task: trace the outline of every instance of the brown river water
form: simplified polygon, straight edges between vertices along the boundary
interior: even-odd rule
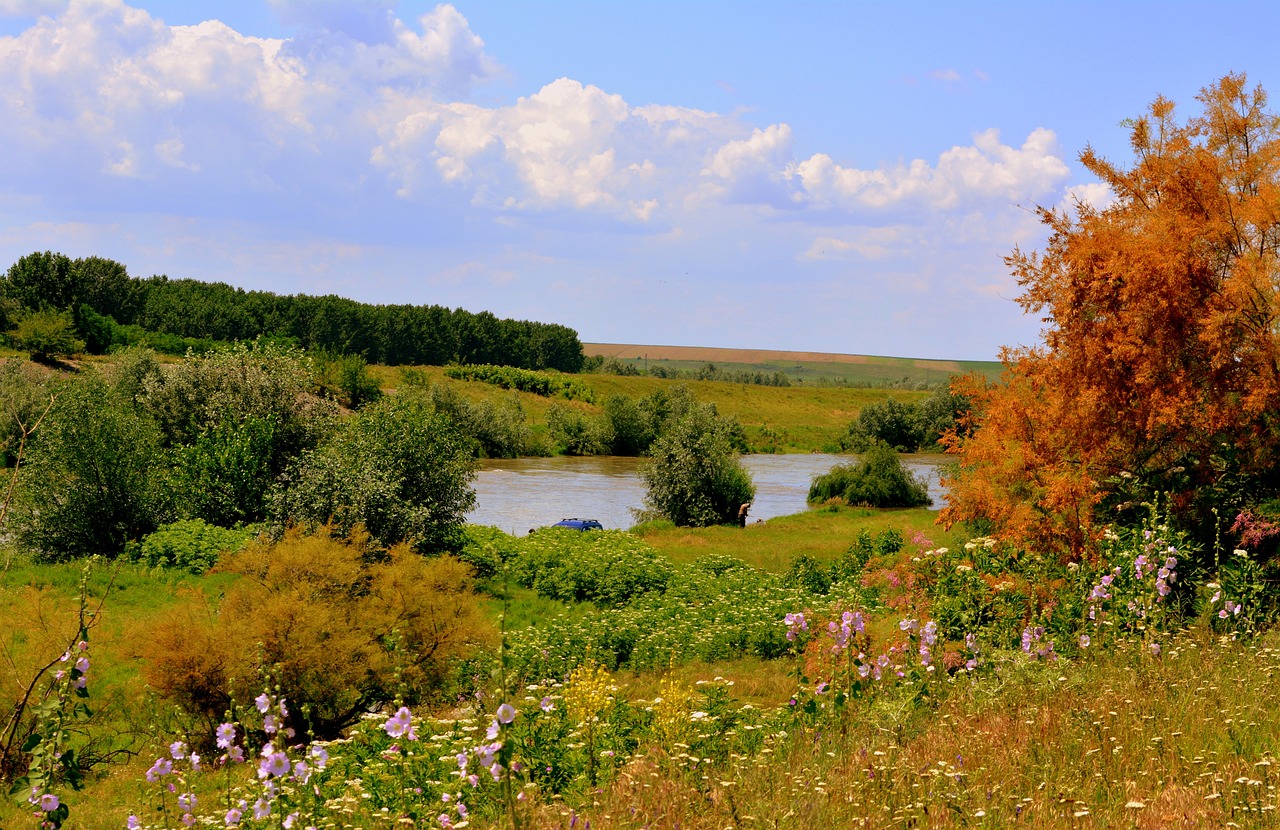
[[[491,525],[517,536],[571,517],[595,519],[610,529],[627,529],[635,523],[632,510],[643,507],[645,489],[636,472],[640,459],[624,457],[563,457],[484,460],[474,483],[478,504],[466,518],[471,524]],[[796,454],[792,455],[748,455],[741,458],[756,485],[757,493],[750,515],[752,521],[802,512],[809,508],[805,500],[813,477],[828,472],[834,465],[855,460],[855,455]],[[934,509],[941,509],[943,491],[939,483],[939,471],[950,459],[945,455],[903,455],[904,465],[927,484]]]

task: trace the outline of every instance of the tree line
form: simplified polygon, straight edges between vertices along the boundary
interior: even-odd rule
[[[152,348],[175,346],[183,351],[193,341],[229,343],[263,338],[284,341],[308,350],[362,356],[367,362],[388,365],[445,365],[452,362],[578,372],[585,358],[576,331],[558,324],[502,319],[486,311],[476,313],[434,305],[368,304],[332,295],[280,295],[266,291],[248,291],[223,283],[154,276],[147,278],[131,277],[123,264],[96,256],[75,259],[49,251],[24,255],[9,268],[0,284],[0,315],[6,332],[33,318],[63,315],[86,350],[99,353],[144,339]],[[164,337],[141,338],[139,332],[153,333]]]

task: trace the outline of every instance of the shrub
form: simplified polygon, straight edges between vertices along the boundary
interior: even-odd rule
[[[147,680],[157,690],[201,718],[209,735],[234,703],[251,701],[271,676],[291,705],[290,725],[302,736],[334,737],[365,713],[403,693],[408,703],[429,699],[441,690],[448,662],[490,639],[491,634],[470,591],[468,568],[451,557],[424,559],[400,546],[383,561],[369,564],[370,551],[362,544],[346,544],[326,534],[305,536],[293,530],[275,545],[256,544],[225,558],[219,569],[245,576],[230,587],[219,607],[197,598],[175,607],[153,630],[145,650]]]
[[[694,405],[684,416],[675,421],[651,447],[651,459],[641,465],[639,473],[647,488],[646,505],[654,514],[667,518],[678,526],[704,526],[735,523],[741,505],[754,499],[755,488],[734,447],[735,423],[719,417],[711,405]]]
[[[930,503],[926,486],[903,467],[897,453],[886,444],[877,444],[865,453],[859,462],[835,466],[830,472],[814,479],[807,498],[810,503],[820,503],[832,498],[840,498],[850,505],[864,505],[877,508],[922,506]]]
[[[623,531],[579,531],[561,528],[546,528],[521,540],[519,554],[510,561],[511,576],[518,584],[532,588],[543,596],[563,601],[590,601],[603,606],[620,606],[647,592],[663,592],[673,572],[672,563],[648,545]]]
[[[252,528],[233,530],[211,525],[200,519],[189,519],[171,523],[144,537],[139,544],[130,545],[128,551],[131,559],[147,566],[183,569],[197,574],[206,572],[217,563],[220,553],[241,550],[255,534],[256,530]]]
[[[603,453],[607,448],[601,438],[599,428],[582,412],[572,407],[555,403],[549,409],[547,415],[548,430],[557,452],[572,456],[598,455]]]
[[[883,443],[900,452],[914,452],[923,441],[919,406],[914,403],[887,399],[881,402],[870,404],[862,409],[841,438],[840,445],[843,451],[865,452],[878,443]]]
[[[458,559],[471,567],[478,578],[485,579],[495,576],[506,561],[516,554],[519,548],[519,540],[495,527],[468,524],[463,527],[461,536],[462,543],[457,555]]]
[[[85,350],[85,342],[76,337],[75,326],[70,312],[49,310],[28,312],[19,317],[16,328],[8,333],[15,347],[30,351],[33,360],[46,361],[59,357],[72,355]]]
[[[91,375],[63,384],[56,401],[31,443],[14,510],[20,541],[46,559],[59,560],[96,553],[111,557],[121,552],[126,543],[154,530],[164,516],[163,464],[159,435],[152,421],[135,413],[101,378]]]
[[[332,523],[345,535],[362,526],[383,547],[408,542],[427,553],[457,550],[461,543],[460,530],[476,496],[470,485],[476,469],[473,445],[451,422],[433,412],[429,401],[421,395],[400,395],[381,399],[354,414],[328,442],[301,458],[291,473],[292,484],[276,496],[272,512],[279,523],[299,522],[310,528]]]

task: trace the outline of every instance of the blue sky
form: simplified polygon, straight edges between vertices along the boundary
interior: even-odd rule
[[[790,349],[938,358],[993,359],[1001,346],[1034,342],[1039,324],[1021,313],[1003,255],[1044,243],[1031,209],[1110,197],[1075,161],[1087,143],[1119,162],[1129,159],[1123,122],[1163,93],[1192,115],[1198,90],[1231,71],[1275,92],[1280,60],[1264,35],[1280,25],[1280,3],[1222,4],[1174,2],[454,2],[63,2],[0,0],[0,250],[0,266],[36,249],[110,256],[139,276],[163,273],[285,293],[333,293],[368,302],[433,303],[573,326],[586,341]]]

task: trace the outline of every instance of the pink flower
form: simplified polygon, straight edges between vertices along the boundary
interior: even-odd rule
[[[40,796],[40,809],[45,812],[52,812],[58,809],[60,802],[58,795],[47,793]]]

